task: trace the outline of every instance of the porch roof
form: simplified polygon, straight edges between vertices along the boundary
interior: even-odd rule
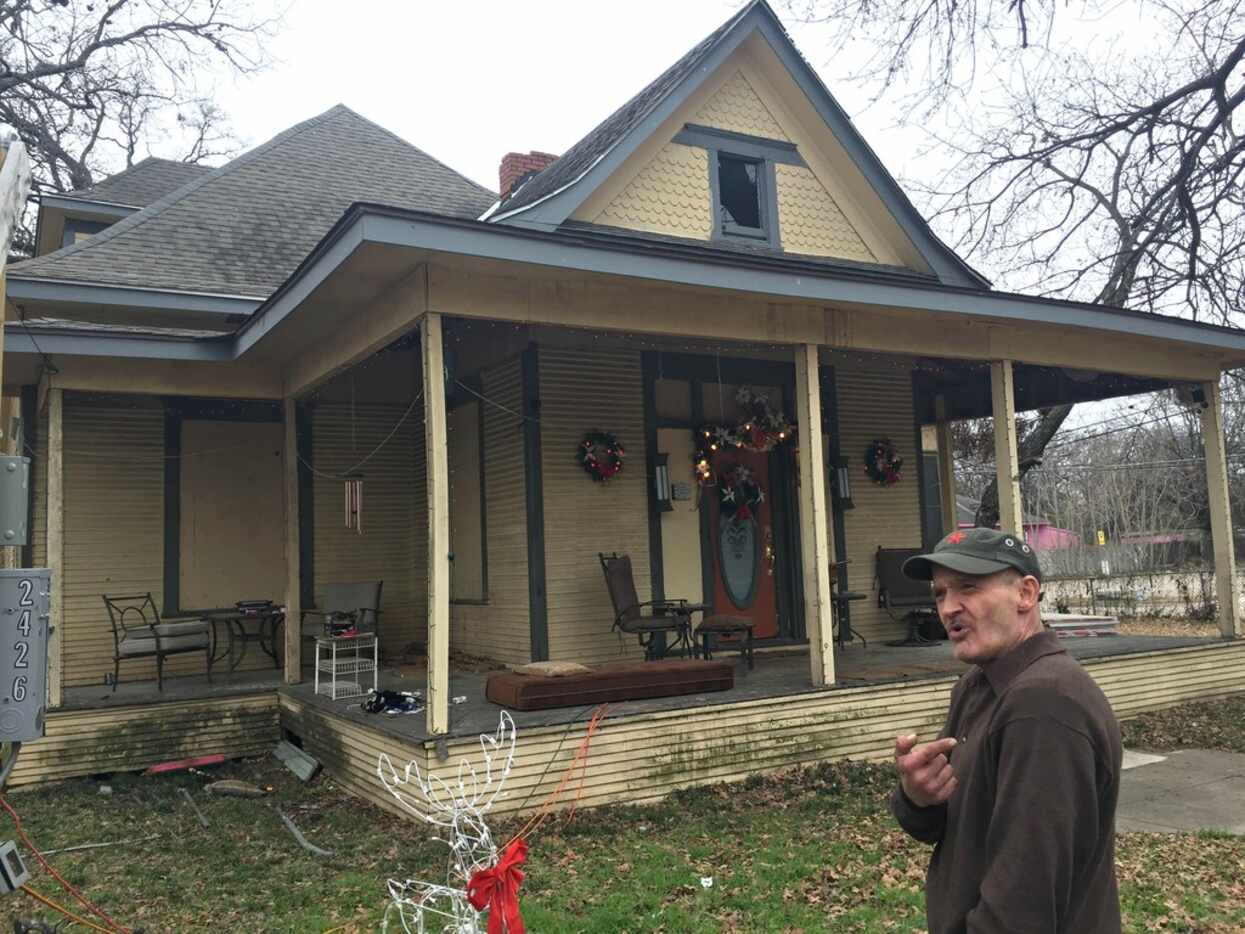
[[[1245,330],[1092,304],[945,285],[920,276],[902,275],[871,267],[717,249],[642,236],[601,235],[586,228],[549,232],[367,203],[354,204],[268,299],[233,332],[212,337],[188,335],[164,327],[117,329],[80,323],[71,328],[50,328],[36,336],[22,321],[6,324],[6,351],[21,354],[63,353],[72,355],[224,361],[284,355],[281,347],[291,336],[319,289],[332,282],[338,295],[336,315],[348,315],[420,266],[430,262],[486,261],[513,275],[563,273],[718,293],[764,301],[871,312],[926,311],[963,322],[1033,324],[1069,328],[1082,340],[1103,340],[1103,360],[1111,361],[1108,340],[1141,337],[1170,344],[1170,354],[1196,354],[1222,369],[1245,364]],[[355,295],[358,305],[340,306],[342,294]],[[832,344],[829,333],[808,340]]]

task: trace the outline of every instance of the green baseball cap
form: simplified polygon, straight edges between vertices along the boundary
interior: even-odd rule
[[[933,566],[938,565],[964,574],[975,575],[989,575],[1012,567],[1024,575],[1042,579],[1042,573],[1036,552],[1021,536],[997,530],[977,527],[955,531],[943,538],[931,553],[913,556],[904,562],[903,571],[906,576],[915,580],[928,581],[932,579]]]

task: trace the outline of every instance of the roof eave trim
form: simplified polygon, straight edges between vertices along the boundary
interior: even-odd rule
[[[43,194],[39,199],[41,206],[69,211],[79,211],[118,217],[126,217],[141,209],[140,207],[110,202],[73,198],[61,195],[55,195]]]
[[[34,337],[25,329],[10,323],[5,327],[5,354],[57,355],[172,360],[199,362],[228,362],[235,358],[232,341],[219,338],[190,338],[176,339],[139,335],[124,335],[95,331],[71,332],[50,330],[36,333]]]
[[[1245,355],[1245,330],[1222,328],[1160,316],[1057,300],[933,284],[883,282],[831,273],[818,275],[804,267],[793,270],[766,268],[743,257],[689,257],[672,248],[652,244],[584,242],[567,233],[550,234],[520,228],[356,205],[339,223],[339,229],[238,333],[238,357],[298,307],[299,303],[363,242],[405,247],[424,252],[479,257],[570,270],[812,302],[840,303],[947,313],[976,317],[1061,325],[1156,338]]]
[[[31,301],[112,306],[138,309],[230,315],[250,315],[264,302],[261,297],[236,296],[105,285],[81,282],[23,278],[18,267],[11,272],[7,281],[7,298],[13,302]]]

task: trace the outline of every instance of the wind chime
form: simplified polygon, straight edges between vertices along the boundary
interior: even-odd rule
[[[356,531],[361,536],[363,532],[362,514],[363,475],[351,469],[344,474],[344,511],[345,527]],[[351,418],[352,452],[357,458],[357,445],[355,399],[355,383],[352,375],[351,382]]]
[[[345,528],[353,529],[359,534],[363,534],[362,517],[362,503],[363,477],[358,474],[351,474],[344,479],[345,507]]]

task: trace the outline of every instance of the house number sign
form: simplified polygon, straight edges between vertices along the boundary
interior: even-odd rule
[[[51,579],[50,569],[0,569],[0,741],[29,741],[43,736],[44,728]]]

